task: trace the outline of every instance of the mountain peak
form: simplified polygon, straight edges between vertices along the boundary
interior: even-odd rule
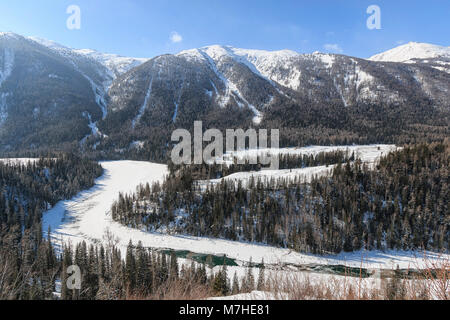
[[[375,61],[398,62],[413,62],[413,59],[432,59],[440,57],[450,58],[450,47],[446,47],[427,43],[411,42],[400,46],[382,53],[372,56],[369,60]]]
[[[12,32],[0,32],[0,38],[15,39],[19,39],[23,37],[17,34]]]
[[[75,49],[67,47],[58,43],[54,41],[40,38],[36,37],[28,37],[26,38],[52,50],[56,51],[65,55],[66,56],[73,54],[86,57],[87,58],[92,59],[105,67],[113,73],[113,75],[117,76],[126,72],[133,68],[138,66],[143,63],[149,59],[142,58],[125,57],[115,54],[102,53],[92,49]]]

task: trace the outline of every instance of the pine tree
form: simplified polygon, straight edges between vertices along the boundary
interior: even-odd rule
[[[239,281],[237,276],[237,272],[235,271],[233,278],[233,282],[231,291],[233,295],[235,295],[239,293],[240,292]]]
[[[175,251],[173,251],[171,252],[170,261],[170,273],[169,271],[170,277],[173,281],[174,280],[178,279],[179,273],[178,262],[177,257]]]
[[[266,283],[265,274],[265,270],[264,259],[263,257],[259,271],[259,275],[258,279],[257,288],[258,291],[261,291],[265,290],[265,281]]]

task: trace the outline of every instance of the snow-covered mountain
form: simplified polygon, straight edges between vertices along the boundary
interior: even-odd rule
[[[367,60],[348,56],[322,53],[302,54],[290,50],[272,51],[242,49],[226,46],[214,45],[146,59],[132,58],[100,53],[90,49],[72,49],[48,40],[22,37],[12,33],[0,33],[0,150],[10,150],[65,144],[81,145],[89,149],[126,150],[138,145],[145,150],[144,141],[154,140],[155,146],[165,146],[174,127],[191,127],[195,120],[203,120],[206,126],[218,128],[257,126],[272,126],[290,128],[298,135],[299,129],[311,126],[324,126],[332,130],[354,130],[356,120],[380,129],[400,119],[420,124],[436,112],[449,112],[450,104],[448,93],[450,89],[448,48],[422,44],[411,44],[394,49]]]
[[[74,52],[94,59],[99,62],[110,70],[116,77],[127,72],[132,69],[144,63],[150,59],[147,58],[140,58],[124,57],[119,55],[113,54],[109,54],[101,53],[97,51],[90,49],[74,49]]]
[[[376,55],[370,58],[369,60],[387,62],[396,62],[412,64],[421,64],[429,66],[437,70],[450,73],[450,47],[447,47],[424,43],[411,42],[409,43]]]
[[[208,105],[217,106],[222,108],[231,105],[251,110],[256,124],[262,121],[265,111],[275,104],[285,101],[300,103],[306,100],[321,104],[326,103],[341,104],[346,107],[366,103],[402,104],[410,100],[412,96],[417,96],[417,89],[425,99],[432,98],[441,103],[447,95],[448,81],[441,76],[429,74],[430,69],[419,66],[387,65],[366,60],[340,55],[317,53],[303,55],[287,50],[273,52],[258,50],[249,50],[215,45],[201,48],[183,51],[178,54],[161,56],[150,60],[140,68],[135,69],[115,81],[110,93],[111,101],[110,109],[113,112],[133,106],[134,110],[128,109],[127,115],[135,114],[135,118],[132,122],[133,129],[147,110],[167,113],[165,118],[174,120],[182,114],[185,91],[196,92],[197,96],[209,100],[203,106]],[[141,101],[138,114],[135,106]],[[163,103],[160,108],[154,106]],[[191,107],[190,112],[196,108]]]
[[[408,43],[382,53],[373,56],[368,60],[375,61],[396,62],[413,63],[417,60],[444,58],[450,59],[450,47],[447,47],[424,43],[412,42]]]
[[[147,60],[100,53],[90,50],[81,50],[68,48],[55,42],[39,38],[25,37],[12,33],[0,33],[0,149],[6,150],[13,149],[19,145],[23,149],[75,141],[83,144],[88,137],[103,137],[97,126],[98,122],[107,117],[107,93],[114,80],[120,75],[141,64]]]
[[[93,60],[78,56],[69,57],[29,39],[13,33],[0,33],[0,150],[12,150],[18,148],[33,148],[44,145],[48,147],[65,143],[70,143],[75,140],[81,139],[90,132],[88,119],[84,115],[88,114],[97,121],[106,116],[106,104],[104,100],[103,84],[112,80],[107,77],[107,69]]]
[[[112,77],[115,78],[120,75],[127,72],[131,69],[136,67],[148,60],[148,58],[141,58],[125,57],[115,54],[102,53],[91,49],[75,49],[66,47],[60,44],[53,41],[40,38],[36,37],[28,37],[28,39],[35,41],[49,48],[58,52],[67,57],[75,57],[78,55],[95,60],[97,62],[106,67]]]

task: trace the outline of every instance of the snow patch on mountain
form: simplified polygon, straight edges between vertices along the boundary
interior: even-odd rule
[[[95,100],[97,104],[101,109],[102,113],[102,117],[103,121],[106,118],[107,114],[106,93],[104,89],[99,86],[87,75],[81,70],[78,67],[75,63],[75,62],[71,61],[71,62],[73,66],[90,84],[95,97]]]
[[[56,42],[49,40],[36,37],[28,37],[28,39],[38,43],[61,54],[67,58],[71,58],[75,55],[81,56],[97,62],[106,68],[109,72],[109,76],[114,79],[120,75],[127,72],[133,68],[137,67],[150,59],[144,58],[125,57],[115,54],[102,53],[91,49],[75,49],[64,46]]]
[[[1,60],[0,61],[0,87],[1,87],[4,81],[11,75],[14,65],[15,55],[13,50],[11,49],[5,48],[3,52],[3,56],[0,56]]]
[[[14,33],[10,32],[0,32],[0,38],[7,39],[14,39],[16,40],[21,38],[22,37]]]
[[[9,95],[9,93],[1,93],[0,98],[0,126],[5,122],[8,116],[6,99]]]
[[[367,84],[369,84],[375,81],[375,78],[366,72],[362,70],[358,65],[355,70],[356,72],[356,85],[358,90],[362,85]]]
[[[109,54],[101,53],[97,51],[90,49],[74,49],[74,52],[92,58],[103,65],[108,69],[112,71],[116,77],[127,72],[132,69],[141,65],[149,60],[148,58],[142,58],[124,57],[119,55],[113,54]]]
[[[225,95],[220,95],[215,85],[214,86],[216,93],[216,98],[218,102],[221,107],[226,107],[226,106],[230,100],[231,94],[230,86],[229,81],[218,69],[216,64],[213,58],[210,54],[216,57],[216,52],[215,48],[211,47],[205,47],[207,48],[198,49],[197,52],[202,55],[203,59],[207,62],[210,68],[223,83],[225,86]],[[220,46],[215,46],[218,47]]]
[[[395,62],[414,63],[416,59],[433,59],[441,57],[450,58],[450,47],[447,47],[424,43],[411,42],[409,43],[387,51],[373,56],[368,60],[374,61]]]
[[[183,92],[183,88],[184,90],[186,80],[184,78],[181,87],[179,91],[179,94],[177,100],[174,102],[175,106],[174,114],[172,118],[172,122],[175,123],[178,115],[178,111],[181,99]]]
[[[82,53],[83,50],[76,50],[62,45],[53,41],[34,37],[27,37],[28,40],[39,44],[50,49],[68,60],[76,71],[80,73],[90,84],[95,97],[95,101],[102,111],[102,119],[106,119],[107,113],[106,94],[110,87],[115,76],[112,70],[105,66],[100,62],[96,60],[91,56],[85,53]],[[98,63],[95,71],[103,81],[100,84],[95,81],[81,69],[78,63],[80,59],[87,59]]]
[[[331,54],[327,54],[318,52],[314,52],[314,53],[310,55],[306,55],[307,57],[317,61],[317,60],[321,62],[327,69],[331,69],[333,66],[335,62],[335,56]]]
[[[295,66],[295,62],[302,56],[298,53],[290,50],[270,51],[261,50],[241,49],[229,47],[229,51],[233,53],[234,57],[238,57],[238,61],[248,66],[254,73],[267,80],[274,85],[279,93],[283,94],[274,83],[280,84],[291,89],[296,90],[300,87],[300,83],[301,71]]]
[[[190,62],[201,62],[205,60],[204,56],[202,54],[199,50],[200,49],[188,49],[190,50],[185,50],[178,53],[176,56],[184,59]]]
[[[3,84],[11,75],[14,66],[15,56],[15,52],[11,49],[5,48],[3,51],[3,55],[0,55],[0,89]],[[7,103],[7,98],[9,95],[9,93],[0,93],[0,127],[5,122],[8,116]],[[8,37],[11,35],[8,33],[1,33],[0,36],[3,37]]]
[[[133,119],[132,124],[132,128],[134,129],[136,125],[140,120],[144,114],[148,104],[149,100],[151,97],[153,86],[153,76],[150,81],[149,87],[148,87],[146,95],[142,106],[140,107],[138,115]]]
[[[96,122],[93,122],[92,119],[91,114],[87,112],[84,112],[83,115],[84,116],[88,119],[89,123],[89,125],[88,125],[91,130],[92,135],[98,137],[96,136],[100,136],[100,132],[96,124]]]
[[[217,45],[202,48],[198,51],[208,63],[211,68],[217,76],[224,83],[225,87],[225,95],[220,97],[219,98],[219,103],[222,107],[226,107],[232,96],[235,101],[241,108],[247,106],[254,114],[253,122],[258,125],[262,120],[262,115],[260,111],[253,105],[247,101],[247,100],[240,91],[237,85],[230,79],[225,76],[218,68],[217,64],[222,62],[224,58],[228,57],[235,58],[229,51],[230,49]]]
[[[272,80],[268,74],[265,74],[265,72],[272,67],[279,65],[280,62],[288,60],[289,58],[298,57],[298,54],[292,51],[287,50],[277,51],[269,52],[271,51],[258,50],[242,49],[230,47],[225,47],[225,50],[231,58],[247,66],[252,72],[256,74],[270,83],[278,89],[276,85]]]
[[[92,121],[92,117],[90,113],[86,111],[82,113],[83,117],[85,117],[88,121],[89,122],[88,125],[91,130],[91,134],[90,134],[86,136],[80,141],[80,145],[83,147],[85,144],[87,139],[92,136],[93,137],[98,138],[103,137],[107,137],[107,136],[101,133],[97,126],[97,122]],[[96,144],[94,147],[95,150],[96,146]]]
[[[129,148],[130,149],[135,149],[139,150],[143,148],[145,144],[145,142],[143,141],[138,140],[131,142]]]

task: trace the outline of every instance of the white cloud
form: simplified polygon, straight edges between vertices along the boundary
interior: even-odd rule
[[[183,37],[177,32],[175,31],[171,33],[170,38],[171,42],[174,43],[178,43],[183,41]]]
[[[343,49],[337,44],[326,44],[322,47],[324,47],[324,49],[330,52],[339,53],[343,53]]]

